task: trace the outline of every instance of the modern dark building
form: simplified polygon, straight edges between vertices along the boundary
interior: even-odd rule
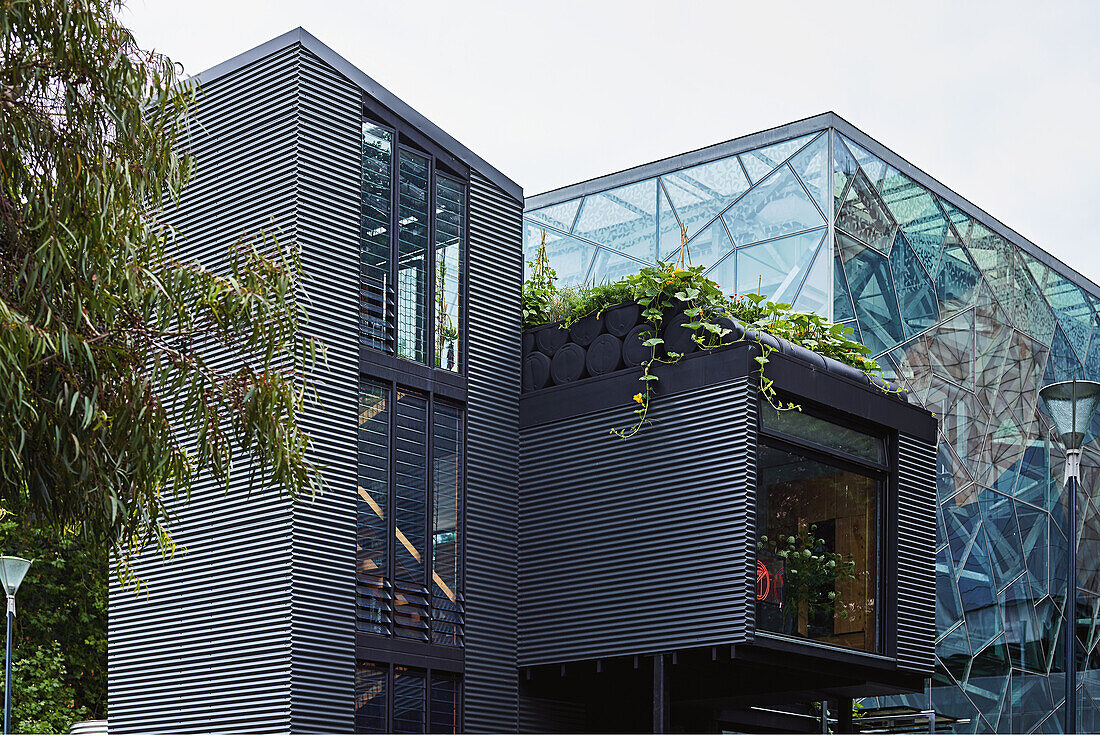
[[[1100,289],[831,113],[527,199],[519,186],[300,28],[199,75],[203,95],[186,144],[198,157],[198,172],[171,221],[186,235],[185,252],[216,269],[228,244],[264,232],[299,243],[306,273],[302,302],[329,355],[316,377],[320,402],[303,417],[325,471],[326,491],[311,502],[201,483],[175,512],[176,558],[137,561],[149,595],[111,590],[109,722],[116,732],[791,730],[792,703],[863,698],[865,707],[895,705],[944,714],[956,730],[1058,730],[1062,557],[1066,543],[1057,451],[1035,406],[1035,391],[1050,379],[1090,375]],[[626,275],[678,248],[683,225],[692,257],[729,291],[756,291],[852,325],[909,398],[889,395],[849,368],[779,342],[767,368],[780,391],[805,409],[776,414],[755,388],[753,341],[687,358],[666,370],[653,425],[626,442],[607,431],[628,422],[637,371],[626,357],[553,386],[520,372],[530,355],[588,349],[559,330],[546,346],[519,327],[523,264],[545,231],[551,262],[565,283],[593,283]],[[1078,630],[1092,653],[1096,615],[1088,574],[1080,576]],[[1093,722],[1089,654],[1081,669],[1082,728]],[[1080,561],[1094,567],[1094,507],[1088,501]],[[623,339],[636,323],[601,324],[590,337]],[[1087,484],[1100,474],[1100,456],[1090,445],[1083,456]],[[795,550],[809,552],[801,575],[788,559]],[[825,568],[851,560],[842,577]]]

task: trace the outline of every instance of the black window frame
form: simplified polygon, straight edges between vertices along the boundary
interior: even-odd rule
[[[896,537],[896,500],[897,430],[832,409],[782,390],[777,395],[777,403],[794,403],[800,408],[791,410],[875,437],[882,443],[884,462],[878,463],[765,426],[763,405],[769,401],[766,397],[758,397],[756,464],[760,468],[760,446],[799,454],[808,459],[876,480],[878,488],[876,522],[877,546],[875,598],[876,647],[871,650],[858,649],[770,631],[755,629],[756,636],[795,646],[827,650],[854,657],[891,658],[896,657],[896,600],[889,592],[896,589],[897,572]],[[751,568],[755,569],[757,551],[753,544]],[[756,493],[762,492],[760,475],[758,471]],[[753,509],[754,529],[757,524],[755,503]]]
[[[424,529],[426,543],[422,551],[423,585],[427,595],[426,614],[428,618],[427,639],[422,641],[396,635],[396,603],[390,599],[390,614],[387,634],[356,630],[356,637],[369,637],[370,647],[408,649],[402,644],[386,645],[397,639],[414,645],[413,650],[440,648],[439,655],[452,659],[456,652],[464,652],[465,630],[465,591],[467,579],[467,521],[468,447],[467,438],[468,414],[466,405],[449,397],[409,386],[405,382],[394,379],[382,379],[361,371],[356,395],[361,394],[364,384],[369,383],[382,388],[386,393],[388,430],[387,441],[388,457],[387,480],[389,489],[386,505],[386,569],[382,575],[384,588],[394,595],[396,580],[396,489],[397,469],[394,457],[398,417],[396,407],[399,392],[404,391],[424,397],[427,403],[424,467],[426,487]],[[434,456],[434,431],[436,408],[440,403],[455,410],[458,418],[457,427],[461,445],[458,460],[460,484],[458,518],[460,537],[456,567],[459,585],[456,591],[462,620],[460,645],[433,643],[432,576],[434,569],[434,505],[435,501]],[[371,660],[367,655],[359,659]]]
[[[392,133],[390,251],[390,272],[392,296],[389,331],[392,342],[385,351],[369,345],[361,345],[360,364],[373,363],[402,370],[411,366],[426,369],[429,376],[435,375],[440,381],[439,373],[466,379],[468,365],[469,241],[471,171],[469,167],[377,102],[364,95],[363,101],[362,120],[386,129]],[[403,150],[428,158],[428,233],[426,315],[427,324],[424,363],[397,355],[397,316],[399,309],[398,265],[400,156]],[[436,271],[435,248],[436,180],[437,174],[461,183],[463,192],[463,210],[461,227],[459,336],[458,371],[435,367],[435,313],[434,280]]]
[[[436,677],[452,678],[456,683],[457,705],[455,716],[455,733],[464,733],[464,713],[465,677],[461,672],[446,666],[435,666],[430,662],[420,662],[409,664],[364,656],[357,656],[355,664],[357,673],[361,665],[368,665],[381,670],[384,691],[383,716],[383,731],[360,731],[357,715],[353,713],[353,733],[393,733],[395,708],[394,697],[396,668],[403,667],[423,674],[424,680],[423,716],[424,720],[424,734],[448,732],[434,730],[432,721],[433,681]]]

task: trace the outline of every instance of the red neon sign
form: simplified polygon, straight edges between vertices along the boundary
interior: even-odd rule
[[[763,560],[758,559],[756,565],[756,600],[774,603],[782,606],[783,600],[784,569],[781,562],[774,563],[774,573]]]

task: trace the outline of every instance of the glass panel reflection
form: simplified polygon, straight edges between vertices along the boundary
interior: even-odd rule
[[[389,322],[391,317],[392,283],[390,272],[392,249],[391,216],[392,156],[392,132],[364,121],[362,131],[360,254],[360,338],[362,344],[392,353],[392,329]]]
[[[761,445],[759,449],[759,487],[756,510],[758,536],[756,629],[872,652],[878,649],[876,610],[878,535],[878,482],[872,478],[832,466],[786,450]]]
[[[435,243],[435,333],[434,359],[436,367],[454,371],[460,371],[462,302],[462,248],[465,207],[464,187],[461,183],[438,175],[436,182]]]
[[[656,260],[657,208],[657,179],[650,179],[585,197],[572,234],[614,249],[648,262]]]
[[[746,194],[722,215],[736,246],[746,245],[818,227],[826,223],[789,167],[783,166]]]
[[[687,225],[689,239],[750,186],[736,157],[730,157],[666,175],[660,179],[682,223]]]
[[[399,216],[397,300],[397,352],[399,356],[421,363],[427,362],[428,285],[429,209],[429,161],[426,157],[402,150],[399,157]]]
[[[758,293],[768,296],[771,301],[792,304],[825,233],[825,228],[737,250],[737,293]]]
[[[882,439],[848,427],[836,424],[798,410],[779,411],[765,401],[761,404],[761,425],[766,428],[822,447],[842,452],[872,463],[885,464],[885,451]]]

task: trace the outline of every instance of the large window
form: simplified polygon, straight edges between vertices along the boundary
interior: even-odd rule
[[[879,616],[881,515],[884,474],[884,448],[882,439],[799,411],[777,412],[765,402],[762,408],[761,435],[758,455],[756,629],[864,651],[880,650]]]
[[[426,670],[417,668],[364,661],[359,661],[356,666],[355,683],[355,731],[359,733],[459,733],[461,678],[455,673]]]
[[[462,410],[457,406],[415,391],[364,379],[360,391],[358,447],[357,627],[360,631],[455,646],[463,644],[462,559],[463,447]]]
[[[412,361],[456,372],[462,368],[466,183],[440,171],[436,156],[398,144],[405,139],[401,133],[364,120],[362,132],[360,253],[360,342],[364,345]]]

